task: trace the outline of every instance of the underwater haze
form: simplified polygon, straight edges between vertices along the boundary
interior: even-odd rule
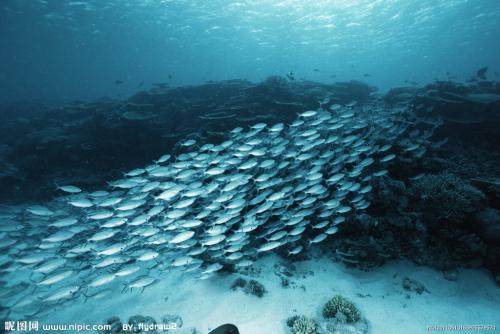
[[[1,2],[0,31],[2,36],[0,83],[3,100],[23,100],[27,98],[41,98],[61,100],[94,98],[106,95],[124,97],[153,83],[166,81],[172,86],[203,83],[209,80],[222,80],[238,78],[259,81],[271,75],[284,75],[292,70],[297,78],[325,82],[362,79],[384,90],[409,82],[426,83],[436,79],[466,80],[477,68],[488,65],[492,73],[499,70],[500,31],[498,27],[500,3],[494,0],[331,0],[309,1],[287,0],[212,1],[184,0],[96,0],[82,1],[48,0],[6,0]]]
[[[415,334],[435,332],[498,332],[500,325],[500,0],[230,0],[0,0],[0,332],[30,333],[159,334]]]

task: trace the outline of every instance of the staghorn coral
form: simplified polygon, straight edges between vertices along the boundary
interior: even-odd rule
[[[337,317],[343,315],[346,317],[346,322],[355,322],[359,320],[361,316],[360,317],[360,312],[354,303],[353,303],[344,297],[339,295],[336,295],[326,303],[323,308],[323,316],[328,319]]]
[[[296,318],[294,322],[293,321],[292,332],[295,334],[313,334],[317,333],[317,326],[314,320],[309,318],[305,316],[301,316],[297,318]]]
[[[414,182],[410,190],[420,205],[428,220],[445,220],[454,223],[462,223],[468,214],[475,212],[482,207],[485,197],[483,193],[466,181],[453,174],[445,172],[438,174],[430,174],[425,176]]]

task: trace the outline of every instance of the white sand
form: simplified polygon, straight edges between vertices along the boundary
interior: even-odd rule
[[[273,334],[286,333],[284,319],[295,314],[302,314],[320,319],[322,305],[335,294],[340,294],[354,301],[368,320],[371,333],[428,333],[426,325],[496,325],[500,331],[500,288],[496,286],[488,273],[476,270],[460,270],[457,281],[451,282],[443,278],[442,273],[406,262],[391,263],[369,272],[364,272],[347,268],[326,258],[295,263],[297,274],[290,279],[296,287],[283,288],[279,277],[274,274],[273,265],[282,260],[275,256],[268,256],[255,263],[261,270],[260,276],[254,277],[265,286],[268,291],[263,298],[247,295],[242,290],[230,291],[230,285],[239,275],[219,275],[211,279],[200,281],[189,275],[176,272],[165,273],[165,277],[159,284],[147,289],[142,293],[136,292],[120,294],[118,285],[116,294],[111,299],[79,301],[70,307],[65,307],[48,316],[48,320],[39,319],[46,322],[104,323],[107,318],[116,315],[125,321],[131,316],[137,314],[153,316],[158,322],[166,314],[179,314],[185,325],[174,333],[192,333],[187,329],[195,327],[203,333],[227,322],[237,324],[242,334]],[[423,284],[429,291],[422,294],[408,293],[402,288],[401,281],[406,276]]]

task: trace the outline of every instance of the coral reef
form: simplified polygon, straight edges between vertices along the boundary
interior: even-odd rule
[[[422,174],[415,179],[411,176],[422,172],[423,165],[430,170],[440,170],[442,163],[437,168],[435,157],[432,155],[423,159],[419,165],[411,161],[390,172],[388,177],[374,185],[375,190],[372,197],[372,205],[365,214],[358,215],[353,223],[343,225],[339,233],[341,237],[331,243],[328,247],[335,249],[335,258],[350,266],[365,270],[381,265],[389,259],[408,258],[419,264],[428,265],[444,271],[451,271],[459,267],[477,267],[486,264],[494,273],[498,273],[497,247],[494,242],[496,234],[496,209],[484,209],[488,204],[492,205],[491,197],[486,195],[465,177],[456,175],[446,169],[440,173]]]
[[[444,172],[439,174],[432,174],[426,175],[414,182],[409,191],[418,202],[427,221],[440,221],[444,220],[451,223],[462,224],[468,215],[477,211],[483,206],[486,199],[483,193],[468,182],[448,172]]]
[[[360,312],[354,303],[350,301],[344,297],[340,295],[336,295],[330,299],[323,307],[322,313],[324,318],[328,319],[343,316],[345,316],[347,322],[354,322],[359,321],[361,317]]]

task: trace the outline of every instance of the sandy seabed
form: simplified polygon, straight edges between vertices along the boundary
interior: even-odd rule
[[[282,287],[280,277],[276,276],[274,266],[284,259],[271,255],[258,260],[254,266],[256,274],[250,275],[236,274],[220,274],[206,280],[199,280],[191,275],[173,271],[165,273],[165,277],[157,284],[141,292],[120,293],[121,286],[115,285],[116,293],[103,300],[79,299],[74,303],[63,306],[41,319],[39,323],[75,323],[96,324],[105,323],[109,317],[118,316],[124,321],[136,314],[151,316],[159,322],[167,314],[176,314],[183,318],[183,327],[171,331],[179,334],[192,333],[193,327],[204,333],[224,323],[235,323],[243,334],[272,334],[289,333],[284,320],[295,314],[321,319],[321,309],[325,302],[334,295],[340,294],[355,302],[368,322],[370,333],[432,333],[428,326],[492,325],[500,331],[500,288],[496,286],[490,274],[481,270],[460,270],[455,281],[446,280],[441,273],[427,267],[418,266],[406,261],[392,262],[368,272],[347,268],[342,264],[333,262],[326,257],[294,263],[296,269],[288,287]],[[231,290],[231,285],[237,277],[255,279],[264,285],[268,292],[261,298],[246,294],[241,290]],[[405,276],[420,283],[428,290],[420,294],[406,291],[401,284]]]

